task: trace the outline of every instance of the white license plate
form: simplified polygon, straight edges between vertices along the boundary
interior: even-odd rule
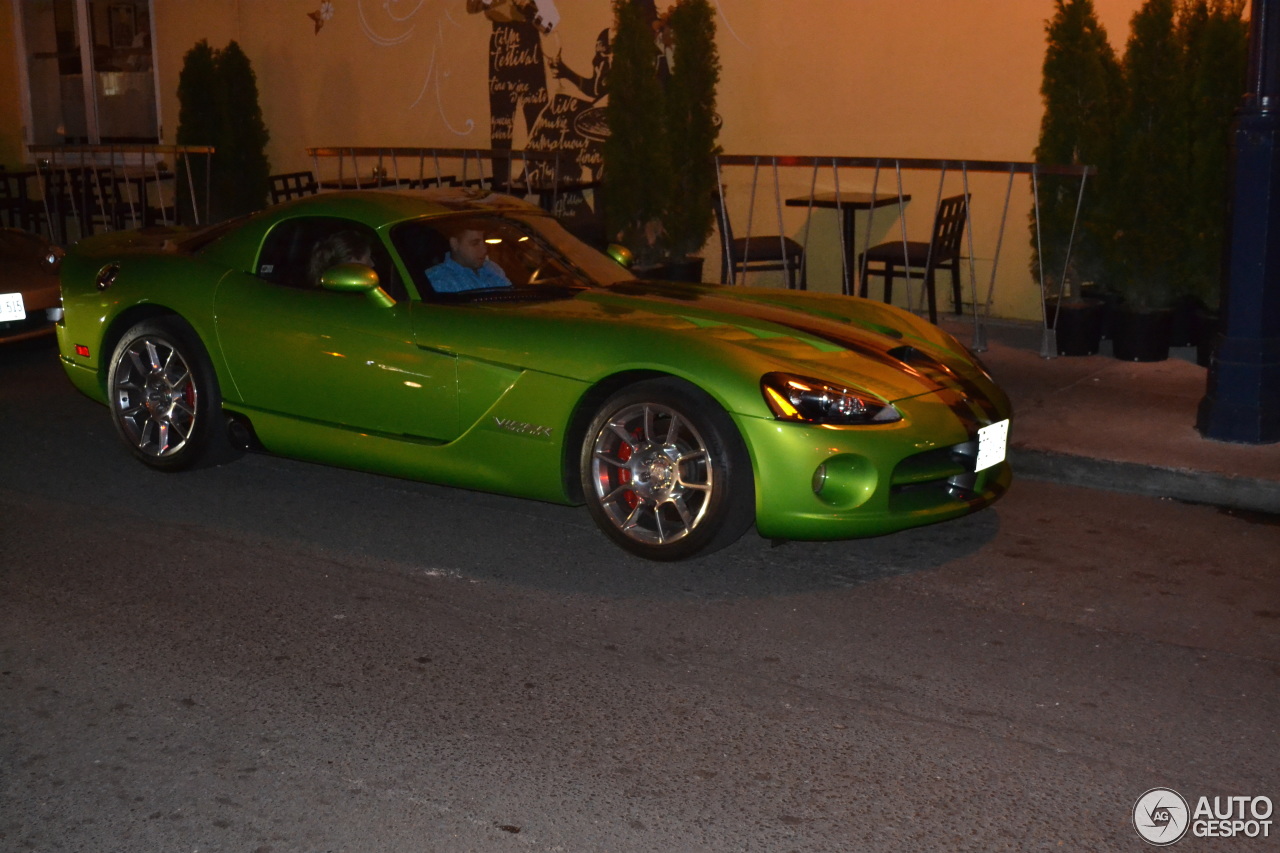
[[[26,313],[21,293],[5,293],[0,295],[0,322],[18,321],[26,319]]]
[[[1005,461],[1007,443],[1010,421],[1007,419],[981,428],[978,432],[978,451],[975,466],[975,471],[981,471]]]

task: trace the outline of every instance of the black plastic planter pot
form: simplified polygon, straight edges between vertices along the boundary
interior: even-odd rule
[[[1172,317],[1170,339],[1171,347],[1194,346],[1199,343],[1199,327],[1197,321],[1197,315],[1200,309],[1199,301],[1191,297],[1186,297],[1177,301],[1172,310]]]
[[[1169,355],[1173,311],[1169,309],[1142,311],[1121,307],[1116,310],[1113,343],[1113,356],[1120,360],[1142,362],[1166,361]]]
[[[1103,303],[1102,339],[1111,340],[1114,321],[1114,314],[1116,309],[1121,302],[1120,298],[1113,292],[1108,290],[1104,287],[1096,284],[1086,284],[1081,287],[1080,296],[1089,300],[1097,300]]]
[[[1201,311],[1196,318],[1198,327],[1197,338],[1197,364],[1204,367],[1210,367],[1213,351],[1217,341],[1220,323],[1218,315],[1207,311]]]
[[[1056,298],[1045,301],[1046,316],[1049,326],[1054,329],[1058,354],[1064,356],[1086,356],[1096,354],[1099,350],[1106,310],[1106,304],[1100,299],[1086,298],[1060,302]]]

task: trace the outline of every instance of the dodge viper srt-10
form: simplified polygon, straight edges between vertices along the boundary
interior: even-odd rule
[[[552,216],[518,199],[460,189],[320,194],[202,229],[160,229],[99,235],[76,244],[59,263],[64,313],[56,325],[61,361],[76,387],[107,406],[119,437],[141,463],[167,471],[220,462],[247,448],[371,472],[566,504],[585,504],[597,526],[623,548],[652,560],[679,559],[727,545],[754,524],[760,536],[779,539],[840,539],[882,534],[968,514],[998,499],[1011,482],[1005,455],[1010,412],[1008,399],[976,359],[950,335],[908,313],[878,302],[813,292],[645,281],[568,233]],[[469,252],[497,265],[481,288],[438,293],[426,271]]]

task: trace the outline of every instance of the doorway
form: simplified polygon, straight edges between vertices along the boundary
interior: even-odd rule
[[[160,134],[156,89],[151,0],[25,0],[15,5],[25,60],[24,108],[27,114],[27,144],[44,145],[77,144],[158,143]]]

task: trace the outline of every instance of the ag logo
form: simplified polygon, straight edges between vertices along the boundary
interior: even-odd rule
[[[1156,846],[1166,846],[1178,842],[1187,832],[1191,820],[1186,800],[1174,790],[1167,788],[1159,787],[1148,790],[1135,802],[1132,819],[1135,829],[1144,840]]]

